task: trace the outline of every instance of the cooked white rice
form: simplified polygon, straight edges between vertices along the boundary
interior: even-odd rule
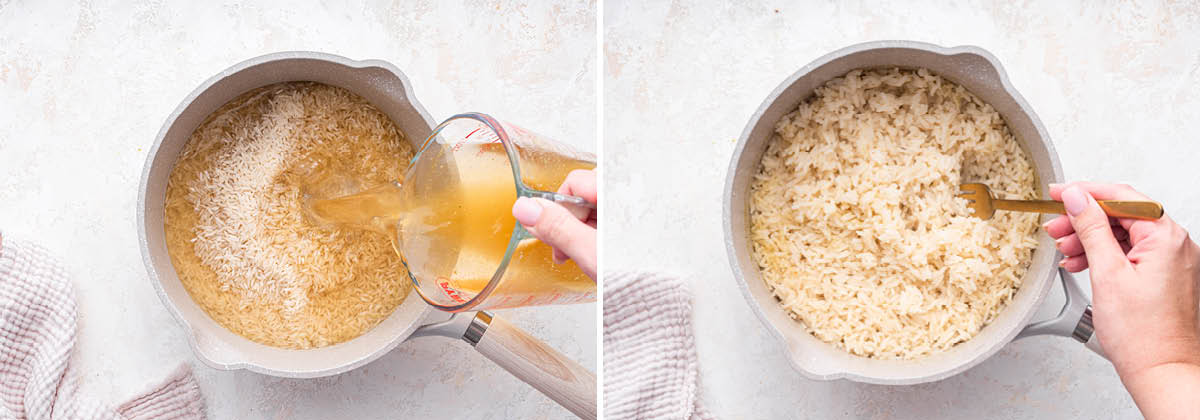
[[[813,97],[779,121],[751,188],[751,235],[753,253],[768,286],[786,309],[818,338],[858,355],[881,359],[909,359],[941,352],[973,337],[1000,313],[1020,286],[1036,245],[1037,215],[998,210],[990,221],[972,217],[964,199],[954,197],[961,182],[984,182],[1001,198],[1037,198],[1036,177],[1029,158],[1012,136],[999,113],[964,88],[924,70],[856,70],[817,89]]]

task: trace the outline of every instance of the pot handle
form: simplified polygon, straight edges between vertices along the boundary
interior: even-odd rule
[[[1083,292],[1075,278],[1068,272],[1060,267],[1058,272],[1065,294],[1066,302],[1058,315],[1051,319],[1031,324],[1027,326],[1018,334],[1017,339],[1038,335],[1054,335],[1073,338],[1082,343],[1089,349],[1102,357],[1107,358],[1100,345],[1099,339],[1094,330],[1090,300]]]
[[[593,420],[597,417],[596,378],[592,372],[510,323],[481,310],[476,313],[462,338],[473,346],[480,353],[521,380],[527,383],[579,417],[588,420]]]

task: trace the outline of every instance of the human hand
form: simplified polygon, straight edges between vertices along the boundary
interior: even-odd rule
[[[1146,416],[1178,414],[1179,404],[1166,402],[1172,389],[1179,393],[1183,388],[1200,386],[1200,250],[1183,228],[1165,215],[1157,220],[1114,219],[1107,216],[1095,200],[1150,200],[1146,196],[1125,185],[1077,182],[1065,185],[1051,185],[1050,197],[1063,202],[1069,215],[1049,221],[1044,227],[1066,258],[1061,263],[1068,271],[1075,272],[1089,269],[1093,293],[1093,316],[1095,331],[1102,347]]]
[[[596,278],[597,257],[596,252],[596,210],[562,205],[544,199],[521,197],[514,204],[512,209],[513,215],[532,235],[553,248],[555,263],[561,263],[571,258],[592,280]],[[597,188],[595,172],[591,170],[576,170],[569,173],[557,193],[580,197],[594,205],[597,203]]]

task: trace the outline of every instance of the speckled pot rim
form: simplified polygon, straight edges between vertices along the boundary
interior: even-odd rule
[[[798,97],[794,88],[800,84],[818,86],[844,73],[812,79],[815,72],[830,73],[829,67],[841,67],[861,56],[891,54],[925,56],[931,53],[937,56],[934,60],[962,60],[968,68],[959,69],[964,75],[979,77],[964,81],[946,77],[963,85],[972,83],[999,88],[1011,103],[1007,110],[1021,120],[1021,130],[1014,130],[1014,135],[1023,134],[1022,146],[1033,160],[1041,183],[1064,182],[1061,165],[1046,130],[1029,105],[1011,84],[998,60],[982,48],[971,46],[945,47],[914,41],[887,40],[853,45],[822,56],[797,71],[772,91],[751,117],[741,135],[731,158],[724,187],[723,212],[724,240],[733,275],[743,295],[757,316],[774,338],[787,351],[789,363],[806,377],[818,380],[846,379],[858,382],[894,385],[913,384],[940,380],[964,371],[982,362],[1015,338],[1029,323],[1053,285],[1057,263],[1061,256],[1054,249],[1052,240],[1041,237],[1031,266],[1016,297],[994,322],[988,325],[974,338],[946,352],[910,361],[882,361],[853,355],[817,339],[803,329],[802,324],[787,317],[785,311],[768,291],[750,254],[748,235],[748,180],[756,170],[769,135],[763,138],[764,123],[773,126],[781,110],[792,110],[812,92]],[[899,66],[907,68],[927,66],[875,63],[851,68]]]
[[[253,88],[279,82],[309,80],[340,86],[361,95],[367,95],[341,84],[339,80],[357,78],[358,85],[379,84],[381,91],[392,92],[390,96],[376,92],[368,100],[394,117],[393,113],[403,114],[409,127],[416,127],[418,136],[405,130],[409,137],[424,138],[436,123],[415,97],[408,78],[392,64],[381,60],[354,60],[331,54],[303,51],[268,54],[242,61],[208,79],[184,98],[166,119],[147,155],[140,181],[136,214],[139,244],[150,281],[161,301],[175,320],[188,331],[189,346],[202,362],[214,368],[225,370],[245,369],[264,374],[283,377],[315,377],[339,374],[366,364],[389,352],[416,332],[419,326],[449,320],[451,315],[434,311],[414,293],[410,293],[391,316],[361,336],[336,345],[306,350],[288,350],[255,343],[220,326],[202,311],[182,288],[166,253],[161,214],[166,182],[180,150],[193,129],[217,106]],[[213,92],[223,90],[219,95],[225,99],[193,109],[197,102]],[[186,130],[185,141],[173,141],[168,152],[164,143],[173,130]],[[304,77],[304,66],[315,67],[315,77]],[[286,63],[284,72],[279,69],[280,63]],[[158,208],[148,208],[157,202]],[[175,127],[180,124],[192,127]]]

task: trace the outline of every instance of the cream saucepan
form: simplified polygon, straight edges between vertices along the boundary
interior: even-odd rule
[[[724,188],[723,215],[725,242],[734,277],[757,315],[785,349],[793,366],[808,377],[821,380],[841,379],[882,384],[912,384],[939,380],[964,371],[986,359],[1012,340],[1032,335],[1056,335],[1074,338],[1099,353],[1099,344],[1092,330],[1090,303],[1071,275],[1056,266],[1060,257],[1051,238],[1041,234],[1032,262],[1016,294],[1000,315],[973,338],[944,352],[912,360],[879,360],[854,355],[822,341],[807,332],[801,323],[792,319],[768,289],[752,256],[749,238],[749,189],[777,121],[813,94],[815,88],[854,69],[883,67],[924,68],[961,85],[995,108],[1005,120],[1022,147],[1032,159],[1041,184],[1064,182],[1059,160],[1045,129],[1030,107],[1011,85],[996,58],[978,47],[966,46],[948,48],[912,41],[879,41],[850,46],[823,56],[799,70],[776,88],[753,115],[740,137],[730,164]],[[1066,291],[1067,302],[1055,319],[1036,323],[1030,322],[1052,287],[1057,275]]]
[[[321,377],[345,372],[374,361],[411,337],[436,336],[465,340],[482,354],[583,418],[596,418],[595,374],[507,322],[484,312],[445,313],[434,309],[413,292],[381,323],[359,337],[331,346],[302,350],[279,348],[253,342],[219,325],[193,301],[177,275],[167,251],[164,226],[164,207],[168,177],[179,155],[195,128],[214,110],[246,91],[280,82],[313,81],[344,88],[359,95],[390,117],[416,148],[429,136],[436,123],[414,97],[410,82],[393,64],[377,60],[357,61],[338,56],[312,52],[283,52],[258,57],[239,63],[209,79],[187,96],[166,120],[149,153],[141,178],[137,215],[140,244],[147,271],[157,293],[172,315],[188,330],[194,352],[206,365],[223,370],[244,369],[280,377]]]

